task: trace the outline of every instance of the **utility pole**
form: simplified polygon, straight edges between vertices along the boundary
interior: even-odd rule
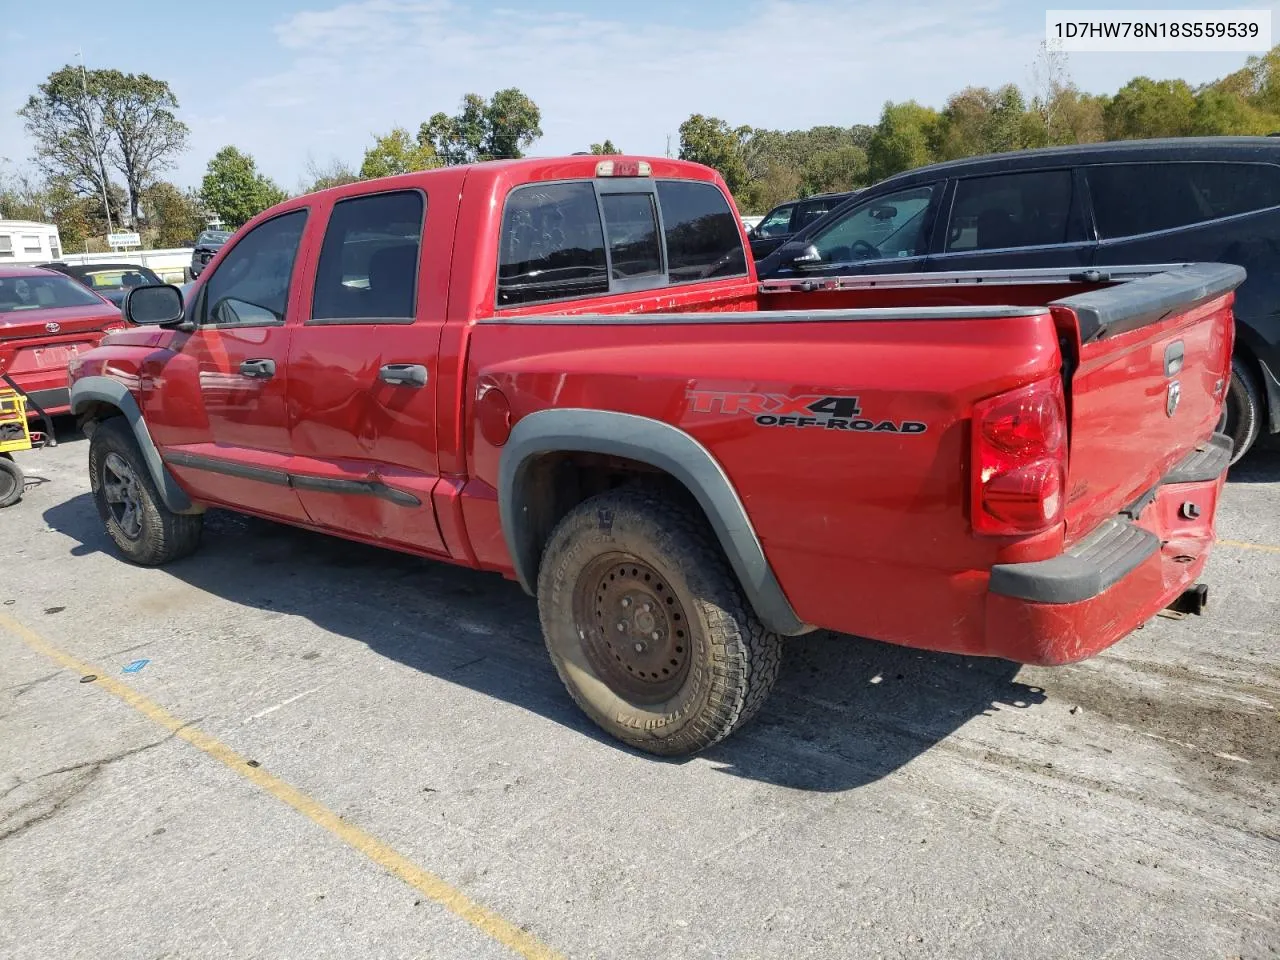
[[[86,73],[82,51],[78,50],[76,55],[80,62],[80,67],[85,104],[85,116],[90,138],[93,145],[98,163],[101,181],[102,196],[109,234],[113,232],[112,221],[108,197],[105,165],[93,130],[92,117],[92,111],[89,105],[89,98]]]

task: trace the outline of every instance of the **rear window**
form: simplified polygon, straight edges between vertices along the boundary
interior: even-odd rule
[[[513,190],[506,202],[499,253],[498,304],[503,306],[608,293],[609,287],[604,238],[594,186],[589,182],[530,184]]]
[[[721,191],[713,184],[688,181],[660,181],[657,185],[657,194],[662,214],[667,252],[669,281],[675,283],[744,275],[747,269],[739,225]]]
[[[10,313],[32,310],[85,306],[106,306],[100,298],[75,281],[65,276],[20,276],[0,278],[0,313]]]
[[[1280,167],[1268,164],[1193,162],[1097,165],[1085,169],[1097,228],[1103,239],[1137,235],[1180,227],[1269,208],[1280,205]]]
[[[611,274],[614,281],[662,274],[662,260],[657,221],[651,194],[647,193],[602,194],[601,200],[610,250]]]

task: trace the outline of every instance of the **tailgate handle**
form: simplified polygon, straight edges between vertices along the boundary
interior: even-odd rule
[[[1164,358],[1164,372],[1167,378],[1175,376],[1183,369],[1185,352],[1184,343],[1180,340],[1169,344],[1166,348]]]

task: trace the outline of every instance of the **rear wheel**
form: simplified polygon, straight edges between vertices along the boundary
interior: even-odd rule
[[[167,508],[160,497],[136,442],[124,419],[115,417],[100,423],[93,432],[89,452],[90,480],[95,502],[108,534],[128,559],[141,565],[160,565],[190,554],[199,545],[203,516],[177,514]]]
[[[21,468],[8,453],[2,453],[0,457],[0,508],[9,506],[19,501],[23,495],[25,480],[24,474]]]
[[[779,672],[782,641],[756,618],[701,514],[660,494],[627,488],[592,497],[571,511],[552,533],[543,556],[537,587],[543,634],[556,669],[575,701],[594,722],[615,737],[642,750],[661,755],[688,755],[715,744],[749,720],[763,704]]]
[[[1234,445],[1231,461],[1232,465],[1240,460],[1257,439],[1263,420],[1262,396],[1256,377],[1247,362],[1237,357],[1232,360],[1232,373],[1221,419],[1217,429],[1232,437]]]

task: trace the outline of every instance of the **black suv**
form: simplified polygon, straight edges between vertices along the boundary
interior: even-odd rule
[[[772,252],[791,236],[822,217],[854,195],[857,191],[821,194],[786,202],[775,207],[750,231],[749,236],[753,259],[758,261]]]
[[[1223,427],[1235,440],[1234,462],[1244,455],[1261,431],[1280,432],[1280,170],[1280,137],[1214,137],[1118,142],[1039,149],[967,159],[918,168],[875,184],[785,242],[756,266],[761,279],[795,279],[889,273],[975,271],[1029,268],[1079,269],[1199,261],[1236,263],[1249,274],[1236,295],[1237,338]]]
[[[230,231],[219,231],[209,230],[201,233],[194,244],[190,268],[191,279],[197,278],[206,266],[232,235]]]

